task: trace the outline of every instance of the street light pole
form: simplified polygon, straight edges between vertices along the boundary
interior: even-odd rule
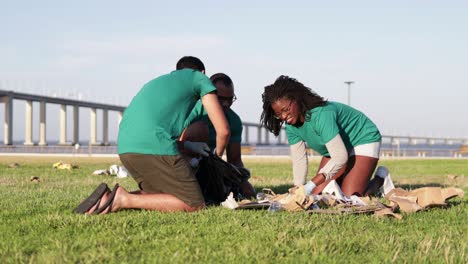
[[[355,83],[353,82],[355,81],[345,81],[344,83],[348,85],[348,103],[347,103],[350,107],[351,103],[351,84]]]

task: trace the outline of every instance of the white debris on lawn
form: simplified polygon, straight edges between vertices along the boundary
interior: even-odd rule
[[[229,196],[227,198],[224,202],[221,203],[222,206],[229,209],[234,209],[238,207],[239,206],[234,197],[232,192],[230,192]]]
[[[386,196],[388,193],[394,189],[395,189],[395,187],[390,174],[389,174],[385,177],[384,182],[381,188],[382,196]]]
[[[106,175],[115,176],[118,178],[125,178],[129,176],[130,175],[129,173],[124,166],[119,166],[114,164],[109,167],[109,169],[105,170],[97,170],[93,172],[93,175]]]
[[[327,184],[327,186],[323,189],[322,193],[324,194],[328,194],[332,195],[339,200],[345,202],[350,203],[353,205],[358,205],[362,206],[367,205],[366,203],[361,200],[358,196],[354,195],[348,196],[344,194],[339,186],[334,179]]]

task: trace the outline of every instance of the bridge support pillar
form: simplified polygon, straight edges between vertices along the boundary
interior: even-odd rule
[[[263,127],[259,126],[257,128],[257,144],[263,144],[262,139],[262,128]]]
[[[103,133],[102,137],[103,141],[102,143],[107,146],[108,144],[109,146],[109,142],[108,135],[109,135],[108,130],[108,111],[107,109],[103,109],[102,115],[103,117],[102,123],[103,121],[102,128],[103,128],[102,133]]]
[[[5,105],[4,132],[4,144],[7,145],[12,145],[13,143],[12,133],[13,129],[12,124],[13,126],[12,120],[13,122],[13,98],[9,96],[5,96],[2,101],[3,101]]]
[[[24,145],[34,145],[33,140],[32,142],[33,126],[33,103],[31,100],[27,100],[25,103],[26,108],[25,111],[25,138]]]
[[[244,126],[245,132],[245,138],[244,142],[245,144],[249,144],[249,128],[248,126]]]
[[[67,137],[67,105],[63,104],[61,104],[60,107],[60,130],[59,145],[66,145]]]
[[[78,144],[79,144],[79,108],[76,104],[74,107],[73,105],[73,126],[72,143],[73,145]]]
[[[97,109],[95,108],[90,108],[90,145],[96,145],[97,143],[97,121],[97,114],[96,116]]]
[[[47,145],[46,138],[46,103],[42,101],[41,103],[40,101],[39,118],[39,122],[40,120],[39,127],[39,143],[37,143],[41,146],[45,146]]]

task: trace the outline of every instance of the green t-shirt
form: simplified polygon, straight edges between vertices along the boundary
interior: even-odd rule
[[[339,133],[348,151],[354,147],[359,145],[381,141],[381,135],[375,124],[361,112],[347,105],[335,102],[328,102],[323,106],[314,108],[308,112],[311,113],[310,120],[304,122],[303,126],[297,127],[292,125],[286,124],[286,132],[288,139],[288,143],[292,145],[304,140],[309,147],[324,156],[330,156],[325,145]]]
[[[199,100],[195,106],[187,119],[185,123],[185,127],[189,126],[193,121],[203,120],[207,123],[209,130],[209,145],[212,150],[216,147],[216,132],[213,125],[209,119],[205,109]],[[230,128],[231,132],[229,143],[240,143],[242,138],[242,134],[243,128],[242,122],[239,116],[230,108],[225,114],[228,124]]]
[[[118,143],[118,154],[129,153],[151,154],[162,155],[175,155],[179,153],[176,142],[184,128],[184,123],[197,101],[203,96],[216,90],[209,79],[201,72],[189,69],[173,71],[169,74],[161,76],[152,80],[145,85],[132,100],[130,104],[126,109],[119,127]]]

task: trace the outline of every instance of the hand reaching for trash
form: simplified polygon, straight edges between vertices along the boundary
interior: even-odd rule
[[[185,141],[184,144],[184,148],[190,151],[201,155],[205,157],[208,157],[210,152],[210,148],[209,147],[206,143],[202,142],[197,142]]]

